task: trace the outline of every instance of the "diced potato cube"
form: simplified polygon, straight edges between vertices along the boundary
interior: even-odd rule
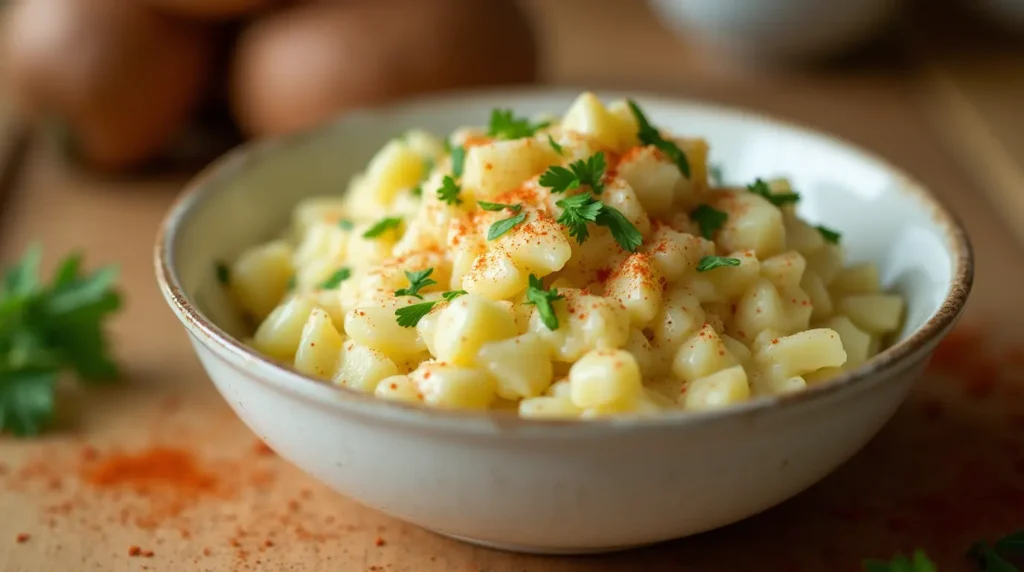
[[[709,324],[705,323],[699,331],[693,334],[681,344],[675,355],[672,365],[673,374],[680,380],[690,382],[729,367],[737,365],[737,361],[728,350],[720,337]]]
[[[393,139],[380,149],[374,157],[370,160],[362,182],[363,187],[373,198],[378,203],[384,205],[390,204],[400,190],[414,186],[426,176],[424,157],[419,154],[401,139]]]
[[[359,307],[347,313],[345,317],[345,332],[355,341],[378,351],[391,359],[399,359],[403,356],[423,351],[426,347],[415,328],[401,327],[397,321],[396,311],[421,301],[410,297],[401,297],[396,299],[385,300],[377,304]]]
[[[293,361],[304,329],[314,308],[312,301],[299,297],[294,297],[275,308],[256,330],[253,339],[253,347],[259,351],[275,358],[287,361]]]
[[[629,336],[629,314],[623,306],[614,300],[598,296],[580,295],[578,291],[567,289],[558,291],[567,298],[554,302],[553,307],[560,326],[555,330],[551,330],[545,325],[538,311],[533,313],[530,321],[529,330],[539,335],[549,347],[554,360],[571,363],[577,360],[583,355],[591,350],[617,348],[624,346]]]
[[[636,137],[636,128],[632,123],[624,118],[609,112],[598,98],[592,93],[582,93],[571,106],[563,118],[561,125],[563,129],[587,135],[599,141],[601,145],[620,153],[629,148],[633,143]]]
[[[855,368],[864,363],[870,356],[868,352],[871,344],[871,335],[857,327],[847,316],[835,316],[824,323],[824,327],[834,330],[840,336],[847,358],[843,369],[850,369]]]
[[[904,300],[901,296],[892,294],[866,294],[845,296],[840,303],[840,310],[848,316],[852,322],[862,329],[873,334],[884,335],[897,331],[901,326],[904,308]]]
[[[321,309],[314,307],[302,331],[298,348],[295,357],[295,368],[300,372],[310,376],[326,379],[332,378],[336,372],[341,355],[342,337],[335,328],[329,315]]]
[[[599,407],[620,404],[631,404],[641,396],[643,388],[639,367],[634,357],[624,350],[603,349],[589,352],[582,357],[571,367],[569,375],[572,402],[577,406],[583,408]]]
[[[693,380],[689,385],[687,391],[679,396],[678,401],[685,409],[695,411],[717,409],[745,401],[750,398],[751,392],[746,373],[742,366],[737,365],[719,371],[707,376]]]
[[[265,319],[287,293],[293,272],[291,248],[284,241],[274,241],[263,245],[255,247],[243,253],[230,268],[229,281],[229,288],[240,308],[259,321]]]
[[[450,409],[486,409],[497,398],[495,380],[484,370],[436,362],[425,362],[408,375],[416,384],[426,404],[436,407]]]
[[[359,344],[352,340],[347,340],[342,347],[341,364],[333,379],[334,384],[373,394],[381,381],[399,373],[396,364],[382,353],[364,345]]]
[[[629,313],[632,325],[641,328],[647,326],[655,317],[661,305],[662,299],[661,277],[650,254],[634,253],[628,257],[608,279],[605,285],[605,296],[619,301]]]
[[[833,299],[838,299],[846,296],[858,294],[873,294],[879,292],[881,288],[877,267],[873,263],[867,262],[853,265],[842,269],[829,286]]]
[[[511,140],[499,140],[483,145],[471,147],[466,154],[462,184],[463,193],[472,198],[489,201],[501,193],[517,187],[527,180],[538,174],[557,161],[558,157],[547,143],[530,138]]]
[[[395,375],[383,379],[377,384],[374,393],[377,398],[394,401],[409,403],[418,403],[423,401],[423,397],[415,382],[405,375]]]
[[[480,295],[493,300],[501,300],[511,298],[525,290],[528,284],[528,274],[516,266],[509,254],[503,250],[494,248],[476,257],[473,262],[471,268],[462,281],[462,288],[468,292]]]
[[[788,251],[766,259],[761,262],[761,275],[773,283],[777,288],[798,287],[800,283],[806,268],[806,261],[802,255],[795,251]]]
[[[513,317],[505,306],[481,296],[470,293],[456,298],[438,311],[432,335],[424,336],[427,346],[433,355],[442,361],[459,365],[472,366],[476,363],[478,351],[484,343],[516,337],[517,330]]]
[[[806,270],[800,282],[800,287],[807,295],[812,306],[811,321],[819,321],[831,316],[834,310],[831,298],[824,283],[819,275],[814,270]]]
[[[710,194],[709,205],[728,214],[728,219],[716,236],[716,242],[720,248],[730,252],[748,250],[754,250],[759,258],[763,259],[779,253],[783,250],[785,243],[785,231],[781,211],[760,195],[744,190],[725,190]]]
[[[624,155],[618,165],[618,176],[625,180],[633,189],[644,209],[651,213],[662,213],[669,212],[675,199],[675,190],[683,176],[677,166],[653,146],[634,147]]]
[[[499,249],[503,250],[517,267],[527,274],[531,273],[543,277],[562,269],[572,254],[571,246],[557,223],[550,218],[535,218],[519,225],[492,243]]]
[[[518,412],[521,417],[528,418],[574,418],[580,416],[582,409],[576,406],[569,397],[559,397],[541,396],[539,397],[527,398],[519,402],[518,408]]]
[[[517,337],[486,343],[480,346],[476,361],[479,366],[487,370],[497,381],[497,394],[504,399],[516,400],[539,396],[550,386],[553,378],[553,367],[548,355],[549,349],[540,337],[533,333],[527,333]]]
[[[790,377],[799,376],[828,367],[841,367],[847,358],[840,335],[832,329],[820,328],[805,331],[776,339],[760,348],[754,357],[758,362],[771,368],[773,378],[782,380]]]

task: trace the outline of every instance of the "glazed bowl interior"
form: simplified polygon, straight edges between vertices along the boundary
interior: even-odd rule
[[[889,348],[855,371],[808,390],[808,394],[821,393],[869,377],[870,373],[934,345],[960,314],[970,285],[972,267],[969,243],[957,222],[913,181],[882,160],[833,138],[753,114],[715,106],[649,97],[636,97],[654,123],[679,135],[705,137],[711,145],[711,163],[721,166],[725,182],[743,184],[757,177],[788,176],[801,196],[799,212],[806,220],[838,230],[848,254],[847,262],[874,261],[886,288],[904,295],[907,301],[905,324]],[[383,143],[411,128],[421,128],[442,135],[461,125],[485,124],[492,108],[512,108],[520,115],[564,112],[575,98],[576,92],[505,91],[420,100],[382,109],[351,113],[324,127],[284,139],[257,143],[229,154],[197,179],[168,216],[157,250],[158,274],[177,295],[177,305],[186,304],[215,336],[232,337],[231,346],[251,333],[231,307],[215,277],[215,263],[233,259],[246,248],[280,235],[289,223],[292,207],[302,198],[343,193],[351,176],[360,171]],[[625,94],[599,94],[607,101]],[[760,405],[789,397],[759,399]],[[372,407],[397,407],[386,402]],[[261,361],[254,353],[245,359]],[[760,406],[755,402],[739,408]]]

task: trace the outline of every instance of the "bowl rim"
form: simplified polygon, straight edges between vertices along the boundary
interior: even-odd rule
[[[520,418],[515,411],[477,411],[447,410],[381,399],[353,389],[330,384],[297,372],[286,363],[252,350],[208,319],[185,293],[174,264],[175,244],[182,226],[222,184],[267,155],[321,137],[355,121],[372,120],[374,116],[397,109],[441,105],[460,99],[508,98],[514,107],[516,100],[543,97],[572,99],[587,88],[530,86],[489,88],[438,93],[348,111],[320,124],[290,134],[251,141],[238,146],[210,163],[190,180],[169,209],[159,227],[153,252],[157,283],[169,306],[192,335],[236,370],[282,392],[325,408],[338,409],[370,419],[387,419],[419,425],[445,426],[458,430],[492,433],[494,429],[518,429],[550,436],[553,428],[602,428],[612,431],[643,427],[688,426],[730,421],[740,417],[756,417],[821,402],[855,390],[866,390],[917,363],[912,358],[927,354],[952,328],[962,314],[974,280],[974,250],[960,220],[920,182],[884,158],[844,138],[789,120],[748,108],[674,96],[651,91],[593,90],[602,99],[631,97],[641,103],[663,107],[683,107],[776,125],[797,134],[831,141],[878,164],[899,177],[901,189],[923,203],[946,236],[945,245],[954,258],[954,273],[942,301],[928,321],[899,341],[875,355],[859,367],[799,392],[777,396],[761,397],[726,408],[701,412],[667,411],[655,416],[612,416],[584,420],[574,419]]]

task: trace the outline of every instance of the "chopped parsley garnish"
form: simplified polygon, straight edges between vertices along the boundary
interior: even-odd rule
[[[769,184],[758,177],[752,184],[747,185],[747,190],[763,197],[774,205],[778,207],[798,202],[800,198],[799,194],[795,193],[790,193],[774,194],[771,189]]]
[[[595,222],[604,205],[588,193],[582,193],[557,201],[556,205],[564,210],[556,221],[567,227],[571,237],[575,238],[578,243],[582,243],[588,239],[589,235],[588,223]]]
[[[711,184],[715,186],[721,186],[724,181],[723,167],[718,164],[708,164],[708,178]]]
[[[506,209],[511,209],[514,213],[518,213],[522,207],[520,204],[511,205],[513,204],[494,203],[483,201],[478,201],[477,204],[482,210],[495,212],[496,211],[500,211]]]
[[[715,232],[719,230],[728,220],[728,214],[705,204],[701,204],[690,213],[690,218],[698,224],[702,236],[706,239],[711,240]]]
[[[557,316],[553,307],[553,303],[558,300],[564,299],[564,295],[559,294],[556,289],[545,290],[541,279],[530,273],[528,287],[526,291],[527,304],[531,304],[536,306],[542,321],[547,328],[553,331],[558,329],[559,323]]]
[[[215,273],[218,283],[226,287],[230,282],[230,269],[223,261],[217,261],[215,264]]]
[[[491,113],[488,134],[491,137],[509,140],[522,138],[532,136],[539,130],[547,127],[551,124],[548,122],[532,123],[529,119],[515,117],[512,110],[493,109]]]
[[[442,186],[437,192],[438,199],[443,202],[450,205],[457,205],[462,204],[462,200],[459,196],[461,192],[461,188],[454,180],[451,176],[445,176],[442,181]]]
[[[550,188],[553,193],[562,193],[568,190],[578,188],[582,185],[589,185],[595,194],[600,194],[604,189],[603,179],[606,168],[605,156],[603,152],[599,152],[584,160],[582,159],[572,163],[568,167],[552,166],[539,177],[539,184],[544,187]]]
[[[338,219],[337,226],[343,230],[349,231],[354,228],[354,224],[352,221],[345,219]]]
[[[435,167],[435,161],[431,158],[428,157],[423,159],[423,167],[422,165],[423,172],[421,180],[411,191],[414,196],[422,196],[422,188],[423,182],[427,180]]]
[[[468,294],[468,292],[464,290],[459,290],[455,291],[444,292],[442,295],[443,299],[447,302],[451,302],[452,301],[460,296]]]
[[[385,232],[391,229],[395,229],[399,228],[402,222],[402,217],[386,217],[377,222],[364,232],[362,236],[365,238],[375,238],[380,236]]]
[[[400,308],[395,311],[397,322],[399,326],[408,328],[415,327],[423,317],[427,315],[439,301],[435,300],[420,303]],[[468,293],[463,290],[444,292],[442,296],[445,302],[450,302],[463,295]]]
[[[562,146],[554,140],[552,136],[549,133],[548,138],[549,144],[554,151],[560,156],[564,156],[564,151]]]
[[[815,227],[819,232],[825,241],[834,244],[839,244],[841,238],[841,234],[834,230],[828,228],[822,225],[819,225]]]
[[[863,561],[863,570],[866,572],[937,572],[936,565],[928,558],[923,550],[918,549],[913,554],[911,559],[901,554],[897,555],[890,561],[884,561],[871,559]]]
[[[451,150],[452,171],[454,178],[460,178],[463,174],[466,151],[464,146],[457,146]]]
[[[526,217],[526,213],[520,213],[514,216],[494,222],[489,228],[487,238],[489,240],[494,240],[500,237],[516,226],[522,223]]]
[[[685,153],[673,142],[662,137],[659,131],[651,125],[639,106],[632,100],[627,100],[628,105],[639,126],[638,137],[642,144],[654,146],[667,156],[678,168],[685,178],[689,179],[691,174],[690,166]]]
[[[292,275],[289,279],[286,285],[287,291],[291,292],[295,290],[297,283],[297,279],[295,275]]]
[[[409,288],[403,288],[395,291],[395,296],[410,296],[422,299],[423,297],[419,292],[421,289],[438,283],[434,280],[429,278],[434,269],[432,267],[423,270],[411,272],[405,270],[405,274],[410,284]]]
[[[706,272],[721,267],[731,267],[740,266],[741,262],[740,260],[736,258],[716,256],[705,256],[700,259],[697,268],[697,272]]]
[[[120,308],[121,298],[114,286],[118,273],[117,267],[108,266],[89,274],[81,272],[81,255],[72,254],[61,260],[49,284],[40,280],[39,271],[42,253],[38,246],[32,246],[23,258],[0,275],[0,432],[9,431],[18,436],[38,435],[52,421],[55,405],[55,388],[59,379],[71,371],[84,383],[95,383],[116,378],[118,369],[110,354],[104,324],[108,316]]]
[[[633,224],[618,210],[601,202],[588,193],[583,193],[560,200],[555,204],[564,210],[556,222],[567,227],[571,237],[575,238],[578,243],[582,243],[588,239],[589,235],[588,223],[592,223],[609,228],[613,237],[622,248],[633,253],[642,243],[643,237]]]
[[[349,268],[342,267],[336,270],[326,279],[321,283],[320,288],[326,290],[336,289],[340,284],[351,277],[351,272]]]

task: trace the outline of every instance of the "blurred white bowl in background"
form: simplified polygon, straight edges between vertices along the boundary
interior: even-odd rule
[[[856,46],[867,40],[890,20],[901,0],[649,0],[655,12],[667,26],[688,35],[696,36],[703,42],[743,57],[763,61],[803,60],[833,55]]]

